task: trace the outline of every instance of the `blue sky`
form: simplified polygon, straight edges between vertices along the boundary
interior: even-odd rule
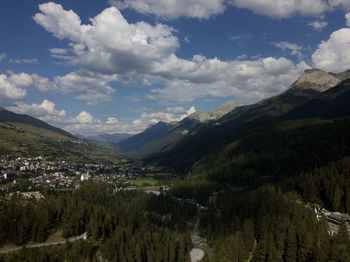
[[[209,111],[226,102],[238,104],[252,103],[285,90],[306,68],[315,67],[328,71],[339,72],[350,68],[350,14],[350,0],[268,0],[264,1],[254,0],[168,0],[164,1],[148,0],[58,0],[53,2],[28,0],[3,0],[0,4],[0,31],[2,35],[0,43],[0,105],[16,112],[29,114],[74,133],[88,134],[126,132],[135,133],[158,121],[177,121],[195,111]]]

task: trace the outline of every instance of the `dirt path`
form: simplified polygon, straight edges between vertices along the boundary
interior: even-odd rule
[[[252,260],[253,256],[254,253],[257,245],[257,241],[255,240],[254,242],[254,246],[252,251],[250,253],[249,259],[246,261],[249,262]]]
[[[72,242],[83,239],[86,239],[87,235],[87,233],[82,234],[82,235],[69,238],[64,240],[47,243],[37,243],[29,244],[13,248],[4,249],[0,249],[0,254],[4,254],[18,251],[25,247],[26,248],[37,248],[51,246],[65,244],[68,240],[68,242]]]
[[[210,262],[211,260],[212,262],[212,255],[213,257],[212,251],[208,244],[206,239],[201,237],[199,231],[199,218],[198,218],[195,224],[192,234],[191,238],[193,246],[193,249],[198,249],[202,250],[208,257]]]

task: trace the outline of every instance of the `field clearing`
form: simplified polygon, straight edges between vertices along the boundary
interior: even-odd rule
[[[153,178],[139,177],[138,177],[135,179],[130,180],[131,183],[138,187],[149,186],[156,186],[161,184],[161,181]]]
[[[50,235],[45,242],[46,243],[51,243],[65,240],[64,236],[63,238],[63,234],[62,230],[60,230]]]

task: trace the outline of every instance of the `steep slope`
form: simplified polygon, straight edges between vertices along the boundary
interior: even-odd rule
[[[57,159],[78,161],[102,163],[117,163],[126,158],[126,157],[107,148],[91,143],[82,141],[64,130],[54,127],[38,119],[25,115],[21,115],[2,109],[0,112],[0,155],[9,155],[27,157],[33,157],[41,155],[57,160]]]
[[[173,125],[168,123],[162,122],[160,122],[150,127],[143,132],[122,141],[116,145],[119,149],[130,154],[134,153],[141,148],[146,144],[149,143],[165,134],[168,131],[173,127]]]
[[[345,80],[335,87],[330,89],[307,102],[295,108],[286,114],[283,118],[286,119],[314,118],[333,118],[350,117],[350,79]]]
[[[50,125],[45,122],[33,117],[27,115],[19,114],[6,110],[5,109],[0,107],[0,123],[16,123],[25,124],[36,127],[49,130],[67,137],[74,139],[75,137],[71,134],[63,130],[56,127],[54,127]]]
[[[251,129],[248,133],[228,143],[218,150],[207,155],[196,164],[194,172],[201,176],[220,183],[228,183],[237,186],[257,186],[268,181],[270,182],[277,181],[299,175],[303,172],[309,172],[315,168],[320,166],[327,165],[335,161],[338,161],[350,155],[350,118],[335,119],[306,119],[277,121]]]
[[[188,117],[175,124],[168,130],[164,133],[159,135],[158,137],[154,137],[154,139],[142,145],[138,150],[134,152],[134,156],[143,157],[156,152],[161,152],[169,150],[173,147],[185,136],[194,128],[202,123],[202,122],[195,118]]]
[[[322,167],[332,166],[328,175],[332,177],[339,174],[334,167],[337,161],[348,161],[350,153],[350,78],[335,86],[300,105],[295,107],[290,111],[271,122],[262,124],[252,128],[245,133],[202,158],[194,167],[193,173],[202,177],[216,182],[243,187],[258,186],[267,182],[283,181],[285,187],[289,188],[291,183],[295,183],[294,187],[298,190],[302,190],[300,184],[292,179],[297,177],[306,184],[308,194],[315,192],[320,184],[310,184],[310,180],[304,180],[303,176],[318,170]],[[323,187],[330,188],[327,183]],[[319,192],[323,197],[325,192]],[[340,167],[341,172],[347,173]]]
[[[144,159],[146,163],[155,163],[170,167],[180,172],[188,170],[195,162],[214,151],[219,150],[227,144],[243,135],[250,130],[258,126],[268,124],[278,120],[278,118],[318,96],[324,91],[330,89],[334,83],[340,83],[341,79],[340,75],[344,78],[345,73],[337,75],[314,69],[312,70],[306,70],[302,76],[292,85],[290,89],[281,94],[252,105],[239,107],[227,114],[216,122],[201,126],[193,130],[172,149],[158,154],[154,154]]]

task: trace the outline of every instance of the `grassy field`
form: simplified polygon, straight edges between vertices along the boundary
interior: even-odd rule
[[[131,179],[130,182],[134,185],[138,187],[149,186],[156,186],[161,184],[161,181],[153,178],[139,177],[135,178],[137,179]]]
[[[56,232],[52,234],[51,234],[45,242],[46,243],[52,243],[60,241],[65,240],[65,238],[63,236],[62,230],[60,230]]]

